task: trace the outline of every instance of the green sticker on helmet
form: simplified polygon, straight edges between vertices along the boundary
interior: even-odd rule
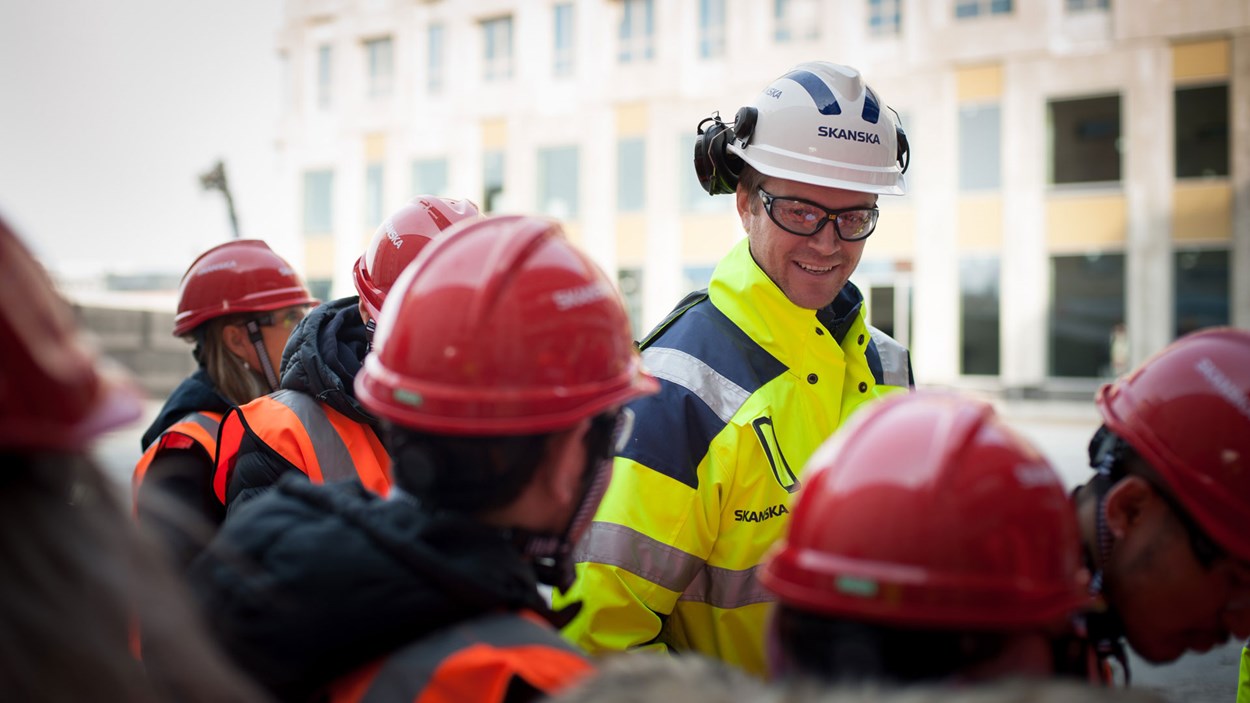
[[[874,580],[842,575],[835,578],[835,588],[842,593],[868,598],[874,597],[878,594],[879,587],[878,583]]]
[[[410,391],[402,389],[396,389],[393,393],[393,399],[398,402],[407,405],[415,407],[419,406],[423,403],[423,399],[420,394]]]

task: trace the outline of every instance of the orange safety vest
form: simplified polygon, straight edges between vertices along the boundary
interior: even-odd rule
[[[508,695],[512,683],[517,679],[545,696],[557,693],[591,674],[594,669],[587,657],[533,612],[491,614],[460,623],[416,641],[361,669],[332,685],[329,698],[332,703],[472,703],[502,703]]]
[[[202,411],[188,414],[165,430],[147,449],[137,464],[132,480],[132,498],[137,501],[139,488],[151,464],[161,451],[168,449],[188,449],[196,445],[200,446],[211,460],[216,454],[218,429],[222,418],[222,413]]]
[[[384,495],[390,487],[390,458],[371,426],[355,421],[305,393],[283,389],[270,395],[258,398],[240,408],[233,408],[222,418],[213,484],[217,496],[225,505],[229,479],[239,455],[241,443],[249,434],[307,475],[314,484],[357,478],[368,490]]]

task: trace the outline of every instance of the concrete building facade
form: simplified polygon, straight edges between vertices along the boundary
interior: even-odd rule
[[[696,125],[716,110],[728,119],[774,78],[803,60],[821,59],[854,65],[901,116],[912,146],[908,196],[881,199],[882,218],[855,276],[875,323],[912,347],[917,381],[1026,395],[1070,392],[1081,397],[1186,331],[1215,324],[1250,326],[1250,7],[1244,0],[621,0],[288,0],[278,47],[285,64],[284,111],[278,137],[286,225],[303,234],[305,271],[316,295],[349,295],[351,267],[381,219],[419,192],[471,198],[490,211],[550,213],[606,270],[616,273],[640,334],[660,320],[687,290],[705,285],[717,260],[743,235],[730,196],[709,197],[699,189],[691,164]]]

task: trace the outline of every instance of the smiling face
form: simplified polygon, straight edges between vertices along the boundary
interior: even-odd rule
[[[754,188],[740,186],[736,194],[738,212],[748,237],[752,257],[765,273],[795,305],[808,309],[820,309],[830,304],[842,289],[860,261],[866,240],[847,242],[839,239],[831,222],[809,238],[795,235],[778,227],[767,214]],[[762,184],[763,189],[773,196],[807,200],[831,209],[874,207],[877,195],[818,186],[787,180],[765,177]]]

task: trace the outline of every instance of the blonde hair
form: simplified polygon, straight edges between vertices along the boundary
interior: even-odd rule
[[[245,362],[228,349],[224,341],[223,328],[229,325],[244,324],[248,318],[239,314],[211,319],[196,330],[196,334],[188,339],[198,344],[196,355],[198,361],[211,378],[218,392],[228,400],[237,405],[242,405],[270,392],[259,371],[248,368]]]

